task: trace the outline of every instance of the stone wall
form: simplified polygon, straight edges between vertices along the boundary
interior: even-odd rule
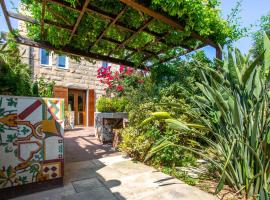
[[[65,87],[76,89],[94,89],[95,91],[96,99],[104,93],[104,85],[100,83],[96,77],[97,73],[97,69],[101,66],[102,61],[93,61],[93,63],[89,62],[82,58],[80,62],[70,58],[68,60],[68,69],[58,68],[56,64],[57,55],[52,52],[52,61],[51,66],[42,66],[40,63],[40,49],[27,46],[23,45],[20,45],[20,49],[22,54],[22,59],[24,63],[28,64],[31,68],[33,79],[43,76],[45,80],[51,81],[55,81],[56,86],[60,86]],[[19,20],[18,25],[18,29],[21,35],[26,36],[27,34],[27,29],[25,23]],[[113,71],[119,68],[119,65],[109,64],[112,68]],[[24,7],[21,4],[19,7],[21,12],[24,13],[25,11]]]
[[[51,81],[55,82],[56,86],[60,86],[65,87],[77,89],[94,89],[97,97],[104,94],[104,85],[100,83],[98,79],[96,78],[97,74],[97,69],[102,65],[102,61],[95,61],[92,63],[83,59],[79,62],[73,59],[68,58],[68,68],[66,69],[60,68],[56,66],[57,58],[57,54],[52,53],[52,62],[50,66],[45,66],[40,64],[40,49],[36,48],[20,45],[21,52],[24,52],[23,57],[23,62],[30,65],[33,76],[33,80],[39,77],[44,77],[45,80]],[[118,65],[110,64],[114,70],[118,68]]]

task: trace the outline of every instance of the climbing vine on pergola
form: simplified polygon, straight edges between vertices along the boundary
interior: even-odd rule
[[[1,0],[1,6],[10,32],[14,33],[16,39],[19,43],[65,53],[71,55],[120,64],[141,68],[159,63],[168,61],[190,52],[209,45],[216,49],[218,58],[222,57],[218,44],[224,45],[231,30],[226,22],[220,18],[218,9],[216,9],[217,0],[208,0],[204,1],[198,0],[191,1],[157,0],[147,1],[137,0],[22,0],[24,7],[19,14],[11,12],[6,9],[5,1]],[[27,28],[27,37],[22,36],[12,29],[10,18],[14,18],[26,22]]]

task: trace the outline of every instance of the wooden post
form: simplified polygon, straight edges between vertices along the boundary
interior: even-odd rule
[[[220,60],[222,60],[222,51],[219,46],[218,48],[217,46],[216,51],[216,58]]]
[[[222,60],[222,51],[220,47],[217,47],[216,50],[216,59],[221,60]],[[216,63],[216,67],[219,72],[221,68],[221,67],[218,63],[217,61]]]

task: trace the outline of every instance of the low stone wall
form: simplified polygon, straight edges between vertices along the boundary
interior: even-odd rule
[[[56,179],[63,178],[64,160],[64,146],[63,142],[64,128],[64,99],[48,98],[16,97],[14,96],[0,96],[0,189],[5,188]]]
[[[113,129],[123,128],[123,119],[127,119],[128,117],[128,113],[109,113],[95,112],[95,127],[96,135],[102,143],[103,142],[113,142],[113,135],[114,137]]]

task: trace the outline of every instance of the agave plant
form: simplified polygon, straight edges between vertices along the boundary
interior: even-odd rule
[[[203,114],[205,118],[202,118],[203,125],[209,129],[213,135],[211,139],[198,135],[209,144],[209,149],[194,149],[189,147],[181,146],[181,147],[191,151],[209,160],[217,169],[220,173],[220,180],[216,189],[217,194],[226,183],[234,188],[238,193],[242,193],[247,199],[252,198],[257,198],[261,200],[268,200],[270,189],[270,112],[269,108],[270,88],[270,41],[265,34],[265,53],[257,58],[253,59],[248,55],[242,55],[240,51],[236,49],[230,49],[224,54],[224,61],[218,61],[220,69],[216,70],[205,67],[201,68],[202,82],[197,84],[203,94],[203,97],[194,97],[194,100]],[[181,131],[193,131],[199,134],[198,130],[204,126],[196,126],[187,124],[175,119],[168,118],[164,121],[172,128]],[[174,144],[165,139],[155,145],[150,152],[147,159],[161,149]],[[258,63],[264,59],[264,66]]]

